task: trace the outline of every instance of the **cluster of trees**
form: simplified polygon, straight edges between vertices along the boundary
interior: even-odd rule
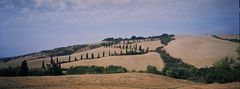
[[[113,46],[116,47],[117,47],[121,48],[120,52],[115,51],[111,52],[109,49],[108,54],[108,56],[117,56],[121,55],[119,56],[124,55],[135,55],[147,53],[149,52],[149,47],[147,47],[147,49],[142,48],[141,44],[140,46],[137,46],[137,44],[134,45],[127,45],[119,46],[121,45],[117,46]],[[92,59],[104,57],[106,56],[106,54],[104,50],[103,52],[100,56],[100,54],[99,52],[96,57],[96,54],[92,53],[91,54],[87,53],[85,55],[81,54],[80,58],[75,57],[74,60],[71,58],[71,55],[69,55],[68,61],[64,61],[58,62],[58,57],[57,59],[57,63],[62,64],[62,63],[66,63],[75,61],[88,59]]]
[[[156,50],[161,56],[165,64],[161,74],[163,74],[163,75],[175,78],[192,80],[194,81],[210,83],[215,82],[223,83],[236,81],[240,81],[240,59],[235,60],[231,58],[226,57],[216,63],[211,67],[203,68],[198,69],[192,65],[182,62],[182,60],[181,59],[172,57],[167,53],[163,50],[161,50],[161,47]]]
[[[166,45],[171,41],[175,39],[173,38],[175,35],[162,34],[159,38],[160,38],[162,44]]]
[[[116,38],[110,37],[106,38],[103,40],[101,41],[108,41],[108,43],[104,43],[103,45],[108,46],[110,46],[114,43],[118,43],[122,41],[124,44],[131,44],[130,40],[131,42],[132,40],[134,44],[135,42],[148,41],[152,41],[162,39],[164,44],[169,42],[169,41],[173,39],[171,38],[175,36],[171,34],[161,34],[163,35],[155,36],[144,37],[140,36],[139,37],[135,36],[131,36],[130,38]]]
[[[0,76],[37,76],[52,75],[61,75],[63,74],[60,63],[59,64],[57,59],[57,62],[55,62],[51,57],[51,64],[49,64],[46,66],[43,60],[42,64],[42,68],[31,68],[31,69],[29,68],[26,60],[22,61],[21,66],[18,66],[14,68],[11,67],[0,69]]]
[[[211,35],[214,37],[218,39],[225,40],[233,42],[240,43],[240,40],[236,38],[237,39],[227,39],[219,37],[215,35]]]
[[[149,73],[158,74],[159,72],[155,66],[150,65],[146,67],[148,68],[147,69],[146,72]]]
[[[27,76],[28,74],[28,69],[29,69],[27,65],[27,61],[25,59],[23,62],[22,60],[21,66],[17,66],[16,68],[12,68],[11,66],[7,68],[0,69],[0,76]]]
[[[94,74],[109,73],[123,73],[127,72],[127,69],[121,66],[115,66],[111,65],[106,67],[96,66],[82,66],[70,67],[69,70],[68,68],[66,73],[69,74]]]

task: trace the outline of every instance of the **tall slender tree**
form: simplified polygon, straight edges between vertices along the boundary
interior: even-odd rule
[[[71,56],[69,54],[69,63],[71,60]]]
[[[86,53],[86,59],[90,59],[88,57],[88,53]]]
[[[58,56],[56,59],[56,63],[59,63]]]
[[[28,68],[27,61],[25,59],[23,62],[22,60],[20,72],[22,76],[27,76],[28,74]]]
[[[111,53],[109,49],[109,56],[111,56]]]
[[[105,57],[105,52],[103,50],[103,57]]]
[[[94,59],[94,54],[92,52],[92,59]]]
[[[42,64],[42,69],[46,69],[45,64],[43,59]]]
[[[148,46],[146,52],[148,53],[149,52],[149,48]]]
[[[100,56],[98,52],[98,57],[96,58],[100,58]]]
[[[142,48],[140,44],[139,49],[139,51],[142,51]]]
[[[51,55],[50,63],[53,64],[54,63],[53,58]]]
[[[83,60],[83,57],[81,53],[81,60]]]

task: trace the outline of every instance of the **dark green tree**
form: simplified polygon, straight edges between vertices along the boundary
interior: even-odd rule
[[[141,44],[139,47],[139,50],[141,53],[142,49]]]
[[[58,56],[56,59],[56,63],[59,63]]]
[[[158,73],[157,68],[154,66],[150,65],[148,66],[147,67],[147,72],[149,73],[153,73],[154,74]]]
[[[146,52],[148,53],[149,52],[149,48],[148,46]]]
[[[20,75],[23,76],[27,76],[28,74],[28,68],[27,61],[25,59],[24,62],[23,60],[21,64]]]
[[[83,60],[83,57],[81,53],[81,60]]]
[[[96,58],[100,58],[100,56],[98,52],[98,57]]]
[[[54,63],[53,58],[51,55],[50,63],[53,64]]]
[[[88,54],[87,52],[86,55],[86,59],[89,59]]]
[[[105,52],[103,50],[103,57],[105,57]]]
[[[71,56],[69,54],[69,63],[71,60]]]
[[[43,59],[42,64],[42,69],[46,69],[45,64]]]
[[[94,54],[92,52],[92,59],[94,59]]]

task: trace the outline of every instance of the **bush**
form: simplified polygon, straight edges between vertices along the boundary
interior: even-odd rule
[[[154,66],[151,65],[147,66],[147,68],[146,72],[156,74],[158,73],[157,68]]]
[[[111,65],[106,67],[94,66],[82,66],[70,67],[67,71],[66,73],[69,74],[94,74],[109,73],[122,73],[127,72],[127,69],[121,66],[115,66]]]
[[[123,73],[127,72],[127,69],[121,66],[115,66],[111,65],[105,68],[105,73]]]
[[[30,75],[33,76],[42,76],[47,75],[47,71],[45,69],[41,68],[33,68],[29,70]]]

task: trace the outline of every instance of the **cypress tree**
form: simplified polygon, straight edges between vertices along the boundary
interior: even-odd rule
[[[100,58],[99,52],[98,54],[98,58]]]
[[[81,53],[81,60],[83,60],[83,57]]]
[[[94,54],[92,52],[92,59],[94,59]]]
[[[135,44],[135,50],[137,50],[137,44]]]
[[[140,44],[139,49],[139,51],[142,51],[142,48]]]
[[[25,59],[23,62],[22,60],[20,72],[22,76],[27,76],[28,74],[28,68],[27,61]]]
[[[43,59],[42,64],[42,69],[46,69],[45,64]]]
[[[148,46],[146,52],[148,53],[149,52],[149,48]]]
[[[103,57],[105,57],[105,52],[103,50]]]
[[[69,63],[71,60],[71,56],[69,54]]]
[[[109,49],[109,56],[111,56],[111,53]]]
[[[88,59],[88,52],[86,55],[86,59]]]
[[[53,57],[51,55],[50,63],[53,64]]]
[[[56,59],[56,63],[59,63],[58,56]]]

